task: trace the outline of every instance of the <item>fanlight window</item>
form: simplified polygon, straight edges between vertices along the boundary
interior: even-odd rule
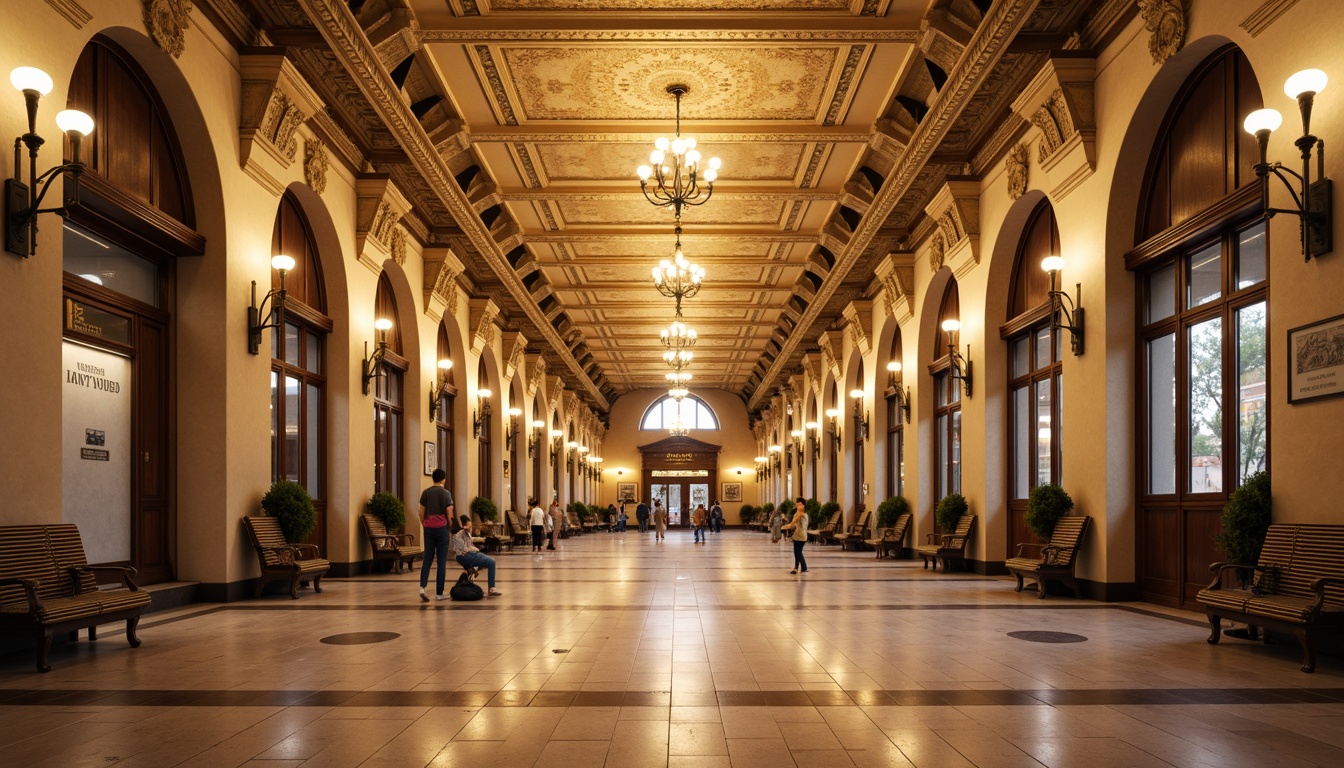
[[[641,421],[640,430],[655,430],[668,429],[679,421],[690,429],[719,430],[718,419],[710,407],[696,396],[688,395],[679,402],[669,395],[654,402],[646,411]]]

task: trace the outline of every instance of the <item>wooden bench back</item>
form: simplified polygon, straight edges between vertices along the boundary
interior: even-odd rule
[[[863,516],[857,525],[857,529],[866,529],[870,527],[872,513],[870,509],[869,511],[864,511]]]
[[[1073,559],[1075,549],[1081,545],[1081,541],[1090,523],[1090,516],[1072,516],[1059,519],[1049,541],[1048,546],[1059,548],[1059,553],[1051,565],[1070,565]]]
[[[253,545],[263,566],[276,566],[281,564],[279,556],[272,548],[283,548],[289,546],[285,539],[279,523],[276,518],[268,516],[245,516],[243,520]]]
[[[1277,566],[1279,570],[1276,592],[1280,594],[1302,597],[1312,597],[1311,582],[1320,577],[1344,578],[1344,526],[1316,524],[1279,524],[1270,526],[1258,562],[1262,566]],[[1337,608],[1344,608],[1344,587],[1326,587],[1326,603]]]
[[[912,513],[906,513],[899,516],[895,522],[891,530],[893,531],[891,538],[896,541],[903,541],[911,521],[912,517]]]
[[[66,567],[86,567],[87,562],[78,528],[73,524],[0,526],[0,578],[20,578],[39,581],[38,594],[42,600],[70,596],[75,592]],[[16,586],[0,587],[0,604],[27,601],[22,587]],[[94,576],[86,572],[79,577],[80,590],[86,592],[98,589]]]
[[[385,525],[382,520],[375,516],[370,514],[362,514],[361,517],[366,533],[370,537],[377,537],[389,535]]]
[[[964,552],[976,519],[976,515],[972,514],[965,514],[960,517],[956,526],[948,542],[947,547],[950,548],[960,549]]]

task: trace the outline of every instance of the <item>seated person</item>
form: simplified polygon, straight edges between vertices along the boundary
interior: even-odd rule
[[[620,532],[625,532],[627,528],[628,516],[622,509],[616,516],[616,530]]]
[[[451,538],[450,545],[451,551],[457,562],[465,568],[486,568],[488,577],[488,590],[487,595],[491,597],[499,596],[503,593],[495,589],[495,580],[496,564],[494,559],[483,554],[472,542],[472,523],[469,515],[460,515],[459,520],[461,527],[457,533]]]

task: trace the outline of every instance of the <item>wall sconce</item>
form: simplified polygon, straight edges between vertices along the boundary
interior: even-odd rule
[[[796,429],[790,432],[793,442],[794,451],[798,458],[799,466],[805,466],[805,457],[803,441],[804,431]]]
[[[864,390],[856,388],[849,393],[854,402],[853,413],[853,417],[855,428],[856,438],[861,441],[866,441],[869,433],[869,414],[863,410],[863,406]]]
[[[837,445],[841,439],[841,433],[838,418],[841,414],[840,408],[829,408],[824,411],[824,415],[828,418],[827,431],[830,435],[832,439]]]
[[[512,451],[514,445],[516,440],[517,424],[517,417],[522,414],[522,410],[515,407],[510,407],[507,412],[509,416],[509,427],[505,434],[505,439],[506,451]]]
[[[578,443],[571,440],[566,445],[566,466],[568,471],[572,472],[574,468]]]
[[[1290,76],[1284,86],[1285,93],[1298,102],[1304,134],[1294,142],[1301,154],[1303,171],[1299,174],[1277,162],[1267,162],[1267,146],[1270,133],[1279,127],[1282,121],[1280,113],[1272,109],[1255,110],[1244,119],[1244,129],[1257,139],[1260,160],[1252,166],[1261,184],[1262,206],[1267,219],[1279,213],[1295,215],[1300,219],[1302,249],[1305,261],[1331,252],[1333,226],[1331,181],[1324,175],[1323,142],[1310,133],[1310,119],[1314,98],[1327,84],[1327,76],[1322,70],[1307,69]],[[1270,207],[1268,177],[1271,173],[1280,179],[1288,189],[1296,207],[1284,209]],[[1318,158],[1317,181],[1311,181],[1311,166],[1312,150],[1319,144],[1321,148]],[[1291,182],[1284,176],[1285,172],[1298,180],[1300,190],[1294,190]]]
[[[540,438],[541,430],[545,426],[545,422],[540,420],[534,420],[529,423],[531,428],[528,438],[527,454],[529,458],[535,458],[537,454],[537,449]]]
[[[601,464],[604,460],[603,457],[597,456],[590,456],[588,461],[591,468],[592,478],[600,483],[602,482]]]
[[[781,445],[776,444],[768,446],[768,452],[772,459],[773,467],[775,471],[779,471],[781,468],[781,458],[783,449]]]
[[[249,330],[248,343],[249,352],[254,355],[259,354],[262,331],[269,328],[279,329],[283,322],[283,309],[286,296],[285,281],[287,273],[295,267],[295,260],[287,255],[274,255],[271,260],[271,266],[279,272],[280,288],[276,290],[272,289],[265,294],[260,306],[256,303],[256,281],[251,281],[251,304],[248,309],[248,326]],[[274,297],[275,302],[270,311],[267,311],[267,304]],[[271,322],[263,323],[261,318],[274,316]]]
[[[436,384],[431,384],[429,396],[429,419],[431,423],[436,422],[441,400],[446,393],[448,386],[448,373],[451,369],[453,364],[451,359],[442,359],[437,362],[438,374],[438,380]]]
[[[897,384],[896,375],[902,371],[902,365],[899,361],[893,360],[888,362],[886,367],[889,375],[888,384],[888,391],[895,393],[896,406],[903,411],[904,422],[909,425],[911,418],[911,397],[908,387],[902,387]]]
[[[365,350],[366,356],[362,363],[362,389],[365,396],[369,395],[369,383],[376,376],[381,375],[384,361],[388,350],[388,346],[386,341],[387,331],[393,327],[392,320],[385,318],[377,318],[374,323],[375,330],[379,332],[379,339],[378,346],[372,355],[368,355],[368,345],[365,341]]]
[[[756,464],[756,468],[757,482],[760,482],[766,475],[766,466],[769,459],[765,456],[756,456],[754,460]]]
[[[1081,306],[1081,283],[1076,284],[1077,301],[1076,302],[1064,292],[1057,290],[1056,282],[1058,274],[1064,266],[1064,259],[1056,254],[1042,259],[1041,266],[1049,275],[1050,283],[1049,296],[1051,303],[1051,327],[1055,330],[1067,330],[1070,334],[1071,350],[1076,357],[1084,352],[1084,310]],[[1062,314],[1063,322],[1058,319]],[[1063,302],[1069,302],[1066,308]]]
[[[819,456],[819,435],[820,423],[813,421],[805,423],[805,428],[809,433],[808,437],[811,444],[811,453],[814,460]]]
[[[563,445],[562,439],[563,433],[560,429],[551,429],[549,434],[552,442],[551,450],[552,462],[558,462],[561,449]]]
[[[484,423],[491,413],[490,398],[493,392],[488,389],[477,389],[478,409],[473,412],[473,437],[478,440],[481,438]]]
[[[956,335],[959,331],[959,320],[950,319],[943,321],[941,328],[947,334],[948,344],[948,353],[952,380],[961,380],[966,398],[970,398],[972,393],[972,364],[968,359],[970,352],[970,344],[967,345],[967,358],[963,358],[958,352],[955,345]]]
[[[56,114],[56,124],[70,141],[72,162],[57,165],[38,175],[36,169],[38,151],[45,142],[36,132],[36,119],[39,100],[53,89],[52,79],[43,71],[30,67],[18,67],[11,72],[10,81],[25,97],[29,130],[15,141],[14,178],[5,180],[4,217],[6,224],[5,247],[8,252],[27,258],[36,252],[37,215],[50,212],[64,213],[67,206],[78,202],[79,180],[85,166],[80,157],[81,141],[93,131],[94,123],[90,116],[77,110],[62,110]],[[44,209],[40,206],[53,182],[64,177],[68,172],[73,182],[73,197],[60,207]],[[29,149],[29,179],[27,185],[20,180],[21,164],[20,143]]]

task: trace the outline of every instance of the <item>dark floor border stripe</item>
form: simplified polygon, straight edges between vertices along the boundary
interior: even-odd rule
[[[1344,688],[1229,688],[1195,689],[1164,689],[978,690],[761,691],[673,692],[665,691],[434,691],[260,690],[110,690],[14,689],[0,690],[0,708],[36,706],[71,707],[247,707],[442,707],[465,708],[500,707],[628,707],[716,706],[793,707],[818,706],[1134,706],[1344,704]]]

